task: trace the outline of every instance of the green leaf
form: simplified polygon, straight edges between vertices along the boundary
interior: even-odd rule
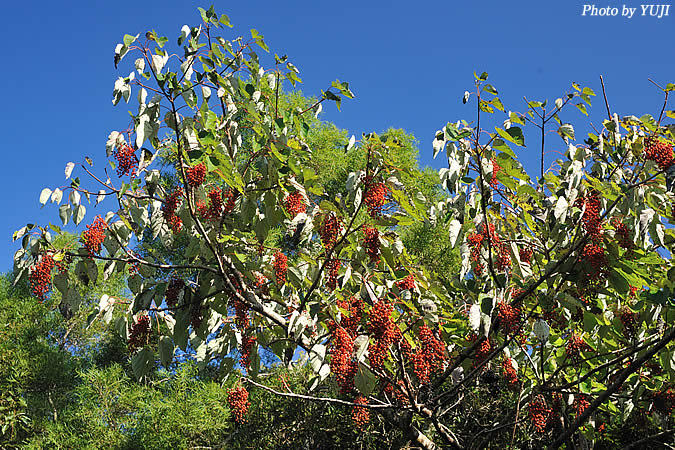
[[[74,218],[73,219],[75,224],[77,225],[84,219],[86,212],[86,208],[84,205],[80,204],[75,206]],[[65,226],[65,221],[64,224]]]
[[[39,199],[40,203],[44,206],[49,199],[52,193],[52,191],[48,188],[44,188],[41,192]]]
[[[173,360],[174,350],[174,344],[171,338],[167,336],[162,336],[159,341],[158,350],[161,363],[164,367],[168,368]]]
[[[521,128],[512,126],[506,130],[497,127],[496,130],[499,135],[508,141],[513,143],[519,146],[523,147],[525,146],[523,133]]]
[[[354,379],[354,383],[356,387],[362,395],[366,397],[372,393],[378,381],[378,379],[369,369],[362,365],[359,365],[357,372]]]
[[[139,379],[146,375],[154,365],[154,356],[153,352],[149,349],[143,348],[132,356],[131,361],[132,369],[135,376]]]

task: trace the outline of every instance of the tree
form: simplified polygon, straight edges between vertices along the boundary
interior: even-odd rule
[[[672,217],[673,127],[661,125],[672,84],[664,89],[666,102],[659,118],[609,115],[601,130],[576,146],[574,127],[562,115],[573,104],[585,115],[594,91],[578,86],[550,106],[545,102],[528,101],[525,113],[508,113],[493,133],[485,128],[489,115],[506,110],[485,73],[475,79],[476,122],[448,123],[434,138],[434,155],[445,150],[449,165],[438,174],[449,195],[431,200],[415,194],[415,181],[396,158],[403,144],[397,133],[371,134],[344,143],[359,165],[344,179],[346,196],[318,177],[309,140],[313,115],[323,103],[353,97],[348,83],[337,80],[308,108],[284,108],[279,99],[283,80],[296,85],[299,71],[286,57],[275,56],[268,71],[253,47],[268,48],[259,32],[229,41],[214,33],[230,19],[202,9],[200,27],[183,27],[177,41],[182,57],[163,49],[169,40],[154,33],[125,36],[114,52],[117,66],[128,53],[137,55],[132,72],[114,83],[113,102],[130,101],[133,88],[138,94],[138,111],[129,130],[111,132],[106,147],[119,179],[94,172],[91,158],[78,166],[98,187],[88,188],[76,177],[66,189],[43,189],[39,201],[59,203],[62,222],[85,220],[85,199],[116,197],[119,209],[95,217],[81,236],[81,248],[65,250],[52,244],[51,232],[62,233],[59,227],[26,226],[14,234],[24,244],[14,257],[17,275],[29,278],[35,296],[48,297],[52,284],[69,300],[74,294],[69,277],[54,272],[71,258],[78,274],[91,272],[95,261],[105,261],[104,276],[132,268],[127,286],[135,298],[115,324],[133,352],[132,366],[137,378],[145,377],[158,359],[168,367],[176,349],[194,349],[200,362],[219,361],[222,372],[242,374],[228,399],[234,421],[245,423],[251,392],[267,391],[283,397],[350,408],[355,425],[364,427],[375,414],[422,448],[475,446],[484,441],[519,447],[573,447],[581,439],[600,439],[604,423],[613,428],[647,413],[656,439],[667,439],[672,426],[674,355],[671,249],[675,233],[663,223]],[[459,248],[464,260],[458,273],[447,274],[410,256],[401,236],[423,223],[445,226],[449,245]],[[568,149],[556,167],[533,181],[520,164],[512,147],[524,146],[526,126],[537,127],[544,155],[546,130],[556,130]],[[264,348],[286,364],[308,364],[316,374],[303,392],[274,389],[261,374],[260,354]],[[466,413],[467,400],[498,399],[490,425],[477,427]],[[173,155],[179,187],[168,188],[152,164],[158,153]],[[97,314],[108,318],[120,305],[103,296]],[[321,394],[325,383],[336,383],[339,395]],[[280,241],[275,233],[281,223],[289,239]],[[76,164],[68,163],[65,177],[70,178]],[[166,252],[149,251],[160,242]],[[488,414],[475,407],[469,414]]]

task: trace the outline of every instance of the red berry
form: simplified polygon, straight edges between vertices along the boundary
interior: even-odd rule
[[[284,206],[287,212],[293,217],[294,217],[298,214],[306,211],[306,205],[304,199],[300,191],[295,191],[287,196],[284,201]]]
[[[388,201],[387,197],[389,193],[389,189],[384,183],[375,181],[371,175],[369,175],[364,177],[364,195],[363,200],[367,207],[369,215],[374,218],[381,215],[382,208]]]
[[[326,264],[325,270],[327,275],[326,287],[331,291],[335,290],[337,286],[337,279],[341,265],[340,259],[330,259]]]
[[[250,401],[248,400],[249,392],[243,387],[237,387],[239,388],[234,388],[228,391],[228,404],[231,410],[235,422],[241,424],[245,422],[247,413],[250,406]]]
[[[286,281],[287,269],[287,256],[280,251],[277,251],[274,256],[274,260],[273,265],[276,281],[279,286],[284,285]]]
[[[200,163],[195,166],[186,168],[186,176],[188,185],[192,187],[197,187],[201,185],[205,181],[207,170],[205,163]]]
[[[84,242],[84,245],[90,255],[96,255],[101,251],[101,247],[105,237],[104,231],[107,227],[106,222],[99,216],[97,216],[92,224],[85,227],[87,228],[83,233],[82,238]]]
[[[116,171],[119,178],[120,177],[129,174],[134,177],[135,173],[134,170],[138,165],[138,161],[133,148],[126,144],[124,144],[114,149],[113,156],[117,161],[117,167]]]
[[[374,263],[379,261],[380,257],[380,247],[379,230],[374,227],[366,225],[363,229],[364,233],[364,237],[363,244],[369,257],[370,257],[370,261]]]
[[[128,350],[133,353],[136,350],[148,344],[149,339],[151,332],[150,317],[146,315],[141,315],[135,323],[133,323],[130,332],[128,342]]]
[[[664,170],[671,166],[675,162],[675,158],[673,154],[673,147],[661,138],[653,137],[645,138],[644,145],[645,150],[644,154],[646,159],[651,160],[656,162],[660,169]]]
[[[182,220],[175,213],[177,208],[182,201],[183,191],[179,188],[166,196],[162,209],[163,217],[169,225],[174,233],[180,233],[182,226]]]
[[[333,213],[328,213],[330,214],[325,215],[320,227],[319,232],[320,238],[323,245],[326,250],[330,249],[334,247],[337,241],[338,236],[341,230],[341,226]]]
[[[370,409],[358,406],[354,406],[352,412],[352,419],[355,424],[357,428],[362,429],[369,422],[370,416],[369,410]],[[354,399],[354,403],[364,405],[368,405],[368,400],[363,396],[359,396]]]

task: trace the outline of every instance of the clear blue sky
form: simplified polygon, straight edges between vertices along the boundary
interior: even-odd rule
[[[474,72],[487,71],[508,109],[523,110],[522,97],[552,101],[567,90],[573,80],[600,93],[599,74],[604,76],[612,110],[622,115],[658,114],[663,100],[658,90],[647,81],[649,77],[663,85],[675,81],[675,60],[672,48],[675,10],[665,18],[640,17],[640,4],[633,0],[604,2],[619,9],[619,17],[582,17],[583,2],[573,1],[462,2],[454,1],[260,1],[250,2],[215,1],[216,12],[228,14],[234,26],[230,36],[245,35],[254,27],[263,34],[273,53],[287,54],[301,72],[303,93],[314,94],[337,78],[348,81],[358,98],[344,102],[341,114],[330,105],[324,118],[356,135],[398,126],[418,137],[422,163],[439,168],[443,158],[431,162],[431,143],[435,131],[449,121],[474,118],[474,109],[461,103],[461,94],[472,86]],[[55,188],[64,182],[63,168],[68,161],[82,161],[84,155],[91,156],[99,168],[105,163],[105,141],[110,131],[127,127],[127,109],[123,102],[115,108],[111,102],[113,82],[120,73],[113,66],[113,49],[125,33],[135,34],[154,29],[174,42],[182,25],[199,23],[198,6],[208,8],[209,4],[183,0],[130,2],[94,1],[60,2],[7,2],[3,8],[2,84],[1,140],[3,174],[0,187],[4,199],[0,221],[0,271],[11,270],[11,258],[19,244],[11,242],[12,232],[28,222],[60,224],[55,204],[40,210],[38,196],[43,187]],[[633,19],[620,17],[623,4],[638,9]],[[522,154],[534,168],[535,140]],[[604,102],[597,96],[592,117],[603,117]],[[114,206],[89,208],[87,224],[92,212],[103,214]],[[583,122],[583,115],[571,116]]]

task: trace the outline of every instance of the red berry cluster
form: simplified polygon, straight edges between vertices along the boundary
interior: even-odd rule
[[[352,412],[352,419],[354,423],[359,429],[363,429],[364,425],[365,425],[369,422],[370,416],[369,409],[364,407],[354,406]],[[365,397],[360,395],[354,399],[354,403],[364,405],[368,405],[368,401]]]
[[[433,331],[425,324],[420,327],[419,336],[421,346],[411,357],[413,363],[414,371],[420,383],[424,384],[428,383],[432,374],[441,369],[446,358],[444,345],[440,339],[436,338]]]
[[[484,339],[480,344],[476,350],[475,357],[475,366],[485,361],[489,356],[492,350],[492,343],[490,339]],[[473,335],[470,340],[476,340],[478,336]]]
[[[391,314],[394,308],[391,304],[384,301],[377,301],[370,310],[368,328],[374,340],[369,346],[369,359],[371,367],[375,369],[380,369],[384,361],[387,357],[387,353],[390,345],[399,337],[400,332],[391,319]]]
[[[497,175],[500,170],[501,170],[501,166],[497,163],[496,158],[492,158],[492,165],[493,167],[492,172],[492,176],[490,181],[490,185],[495,189],[497,188],[498,184]]]
[[[273,268],[276,280],[276,282],[280,287],[286,283],[287,268],[287,256],[280,251],[277,251],[274,256]]]
[[[185,171],[188,185],[192,187],[197,187],[201,185],[205,181],[207,170],[205,163],[200,163],[193,167],[188,167]]]
[[[319,231],[320,238],[323,245],[325,249],[330,249],[336,244],[338,235],[340,234],[341,227],[335,215],[329,212],[324,218],[321,224]]]
[[[533,253],[533,250],[530,248],[523,248],[519,250],[519,255],[521,262],[530,264]]]
[[[582,254],[583,259],[588,266],[585,276],[591,281],[603,278],[608,274],[608,267],[609,261],[604,247],[601,245],[591,243],[587,243],[584,247]]]
[[[552,418],[553,412],[551,408],[547,404],[543,396],[539,395],[529,402],[528,413],[529,418],[537,432],[544,433]]]
[[[474,233],[470,233],[467,237],[470,248],[471,246],[470,258],[474,263],[474,273],[479,276],[482,275],[483,265],[480,260],[481,250],[483,242],[487,245],[496,250],[495,257],[495,265],[498,271],[504,271],[511,266],[511,259],[507,243],[501,243],[500,237],[495,231],[495,227],[492,223],[486,228],[485,224],[481,224],[481,229]]]
[[[96,255],[101,251],[101,247],[106,235],[104,231],[107,227],[106,223],[100,216],[97,216],[92,224],[86,226],[87,229],[83,232],[82,238],[86,249],[90,255]]]
[[[248,305],[243,302],[239,300],[234,300],[235,318],[235,323],[238,329],[242,331],[247,329],[250,323],[249,314],[249,309]]]
[[[354,296],[348,299],[338,299],[336,303],[338,307],[348,312],[348,314],[342,314],[340,320],[340,325],[346,330],[347,330],[352,337],[356,337],[357,333],[357,329],[362,317],[364,303],[360,296]]]
[[[583,339],[581,336],[576,334],[577,333],[572,333],[569,337],[566,347],[566,351],[567,357],[571,359],[575,363],[579,363],[582,358],[581,352],[586,351],[591,351],[592,349]]]
[[[495,265],[498,271],[505,271],[511,267],[512,262],[510,253],[508,245],[505,243],[501,243],[496,247],[497,251],[495,257],[496,255]]]
[[[625,249],[629,249],[633,248],[634,244],[633,240],[631,238],[630,233],[626,225],[618,219],[614,218],[612,221],[612,225],[614,226],[615,230],[617,242],[619,246]]]
[[[206,311],[206,307],[200,303],[196,303],[192,305],[190,322],[194,331],[200,328],[204,320],[204,312]]]
[[[133,352],[147,344],[151,333],[150,317],[146,315],[141,315],[138,319],[132,326],[129,336],[128,345],[129,352]]]
[[[242,336],[242,342],[240,350],[240,364],[248,370],[250,366],[251,362],[251,351],[254,345],[258,338],[253,336],[246,334]]]
[[[228,391],[228,397],[227,401],[234,419],[236,423],[242,424],[247,420],[246,417],[248,410],[251,404],[248,399],[249,393],[244,387],[237,387],[239,388],[234,388]]]
[[[55,262],[51,253],[46,253],[41,256],[36,264],[30,269],[29,280],[31,287],[32,293],[42,301],[46,300],[46,295],[51,288],[51,274],[53,268],[57,268],[61,271],[65,270],[65,265]]]
[[[237,192],[232,190],[233,189],[228,189],[225,193],[225,204],[223,212],[224,216],[225,215],[229,214],[234,209],[236,200],[238,195],[238,193]]]
[[[638,325],[637,320],[639,316],[638,312],[633,312],[629,307],[623,307],[619,315],[619,318],[623,325],[624,335],[627,339],[631,340],[635,337]]]
[[[644,143],[645,151],[644,155],[647,160],[651,160],[656,162],[661,170],[665,170],[666,169],[675,163],[675,159],[672,146],[668,144],[665,140],[655,137],[647,137]]]
[[[268,283],[269,281],[264,275],[259,272],[253,272],[254,275],[256,279],[254,283],[254,288],[264,295],[269,295]]]
[[[340,260],[334,258],[329,260],[326,264],[326,268],[325,268],[327,276],[326,287],[331,291],[335,290],[337,283],[337,279],[341,265]]]
[[[133,148],[126,144],[124,144],[114,149],[113,156],[117,161],[117,167],[116,171],[119,178],[120,177],[129,174],[134,177],[136,167],[138,166],[138,161]]]
[[[303,196],[300,191],[295,191],[287,196],[284,200],[284,207],[288,214],[294,217],[298,214],[306,212],[306,205]]]
[[[501,301],[497,304],[498,312],[498,317],[500,325],[500,329],[504,334],[506,336],[517,334],[521,332],[522,324],[522,314],[520,308],[517,307],[503,301]]]
[[[219,188],[214,188],[207,193],[208,205],[200,201],[196,204],[199,216],[207,220],[211,220],[218,219],[221,215],[223,211],[223,191]]]
[[[600,238],[601,230],[601,218],[600,220],[601,202],[596,192],[584,197],[580,197],[575,200],[575,206],[579,208],[585,208],[582,217],[584,231],[589,235],[591,239],[596,241]]]
[[[379,261],[380,257],[380,249],[379,230],[374,227],[366,225],[363,229],[364,233],[364,237],[363,244],[369,257],[370,257],[370,261],[374,263]]]
[[[140,265],[139,261],[134,261],[128,264],[128,271],[129,275],[133,275],[138,274],[140,269]],[[137,256],[134,252],[130,252],[132,256],[137,257]]]
[[[518,379],[517,372],[515,368],[514,361],[512,358],[504,357],[502,364],[503,373],[505,381],[511,386],[516,386],[518,383]]]
[[[373,175],[364,176],[364,188],[365,192],[363,200],[367,207],[369,215],[374,218],[375,218],[381,215],[382,207],[388,202],[387,197],[389,193],[388,187],[382,182],[374,181]]]
[[[399,290],[411,290],[415,288],[416,286],[414,275],[410,274],[403,278],[403,279],[396,282],[396,285]]]
[[[328,325],[331,329],[331,343],[328,350],[331,357],[330,366],[331,372],[335,374],[337,383],[340,389],[340,393],[345,394],[354,391],[354,376],[356,375],[358,364],[353,358],[354,346],[354,340],[347,330],[343,327],[332,322]]]
[[[590,406],[590,403],[587,395],[580,394],[574,396],[573,407],[576,413],[576,418],[582,415],[586,409]]]
[[[171,308],[175,307],[178,303],[180,294],[185,286],[185,282],[181,279],[176,277],[172,277],[169,282],[165,295],[167,305]]]
[[[675,391],[672,389],[668,389],[652,393],[653,408],[658,412],[667,417],[671,416],[671,415],[675,409]]]
[[[169,225],[174,233],[180,232],[182,227],[182,220],[175,213],[182,200],[183,191],[180,188],[168,194],[162,207],[163,217]]]

